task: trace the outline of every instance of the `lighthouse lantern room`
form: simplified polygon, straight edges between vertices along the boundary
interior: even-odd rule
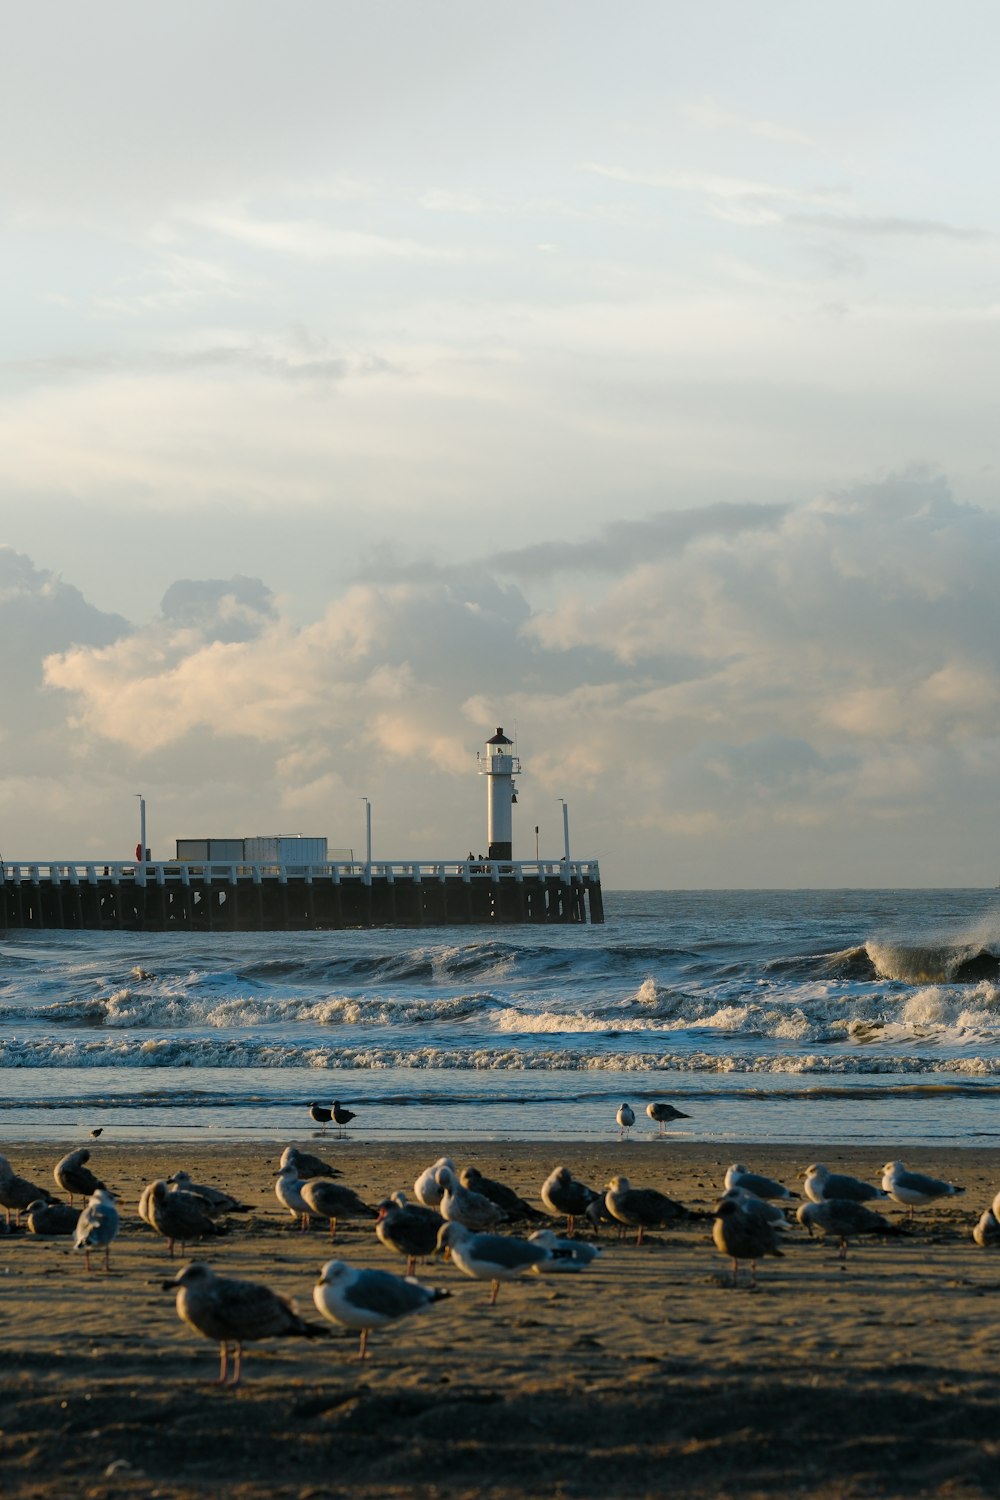
[[[502,727],[498,727],[495,733],[486,743],[485,756],[480,755],[480,774],[487,776],[487,822],[488,858],[492,860],[509,860],[513,859],[512,844],[512,806],[517,799],[514,775],[521,772],[520,760],[513,752],[513,742],[504,735]]]

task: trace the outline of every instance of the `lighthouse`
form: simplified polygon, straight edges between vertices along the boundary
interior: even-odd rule
[[[480,755],[480,773],[487,777],[487,824],[488,858],[492,860],[512,860],[512,806],[517,800],[513,776],[521,772],[520,761],[512,752],[512,741],[505,736],[502,727],[498,727],[495,733],[486,743],[485,756]]]

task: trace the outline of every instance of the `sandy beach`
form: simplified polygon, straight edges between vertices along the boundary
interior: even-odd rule
[[[217,1389],[218,1346],[181,1324],[163,1281],[184,1264],[136,1215],[142,1185],[182,1167],[244,1200],[253,1212],[231,1217],[229,1234],[189,1252],[225,1274],[265,1281],[318,1321],[310,1299],[319,1266],[331,1256],[402,1273],[405,1263],[378,1243],[370,1224],[342,1224],[333,1247],[324,1226],[301,1234],[273,1195],[280,1142],[139,1147],[95,1142],[91,1165],[119,1195],[124,1227],[111,1252],[111,1271],[87,1273],[68,1242],[19,1234],[0,1238],[0,1479],[6,1494],[30,1497],[239,1497],[530,1496],[755,1495],[800,1490],[816,1495],[976,1495],[996,1492],[1000,1448],[994,1301],[1000,1290],[1000,1253],[975,1247],[970,1230],[1000,1184],[995,1150],[924,1150],[907,1164],[965,1186],[966,1194],[918,1211],[911,1231],[898,1240],[857,1242],[841,1271],[835,1242],[812,1241],[798,1228],[783,1238],[784,1256],[761,1263],[756,1290],[731,1288],[729,1263],[713,1248],[709,1223],[649,1234],[643,1246],[602,1232],[600,1260],[580,1276],[529,1276],[502,1287],[496,1308],[487,1306],[488,1290],[436,1256],[417,1273],[452,1296],[372,1337],[362,1366],[355,1332],[248,1345],[240,1388]],[[890,1151],[699,1145],[646,1140],[604,1146],[453,1145],[455,1160],[507,1181],[535,1204],[543,1178],[561,1161],[592,1186],[619,1172],[701,1210],[715,1204],[726,1166],[738,1159],[801,1189],[801,1170],[814,1160],[876,1180]],[[369,1204],[412,1181],[450,1143],[380,1144],[299,1136],[297,1144],[324,1153]],[[61,1149],[47,1144],[7,1152],[18,1173],[48,1186]]]

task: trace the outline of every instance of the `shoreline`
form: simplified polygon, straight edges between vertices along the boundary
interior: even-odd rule
[[[235,1391],[215,1388],[219,1347],[181,1324],[163,1282],[191,1257],[291,1295],[308,1318],[318,1266],[331,1257],[402,1274],[404,1261],[379,1244],[366,1221],[301,1234],[272,1193],[277,1156],[289,1142],[326,1157],[369,1204],[402,1186],[443,1153],[503,1179],[536,1204],[541,1182],[559,1162],[596,1187],[618,1172],[703,1211],[715,1204],[725,1166],[738,1159],[787,1183],[814,1160],[868,1177],[896,1152],[887,1147],[805,1147],[664,1141],[662,1152],[637,1152],[638,1142],[376,1142],[303,1133],[233,1142],[88,1143],[92,1168],[121,1193],[122,1233],[111,1249],[111,1272],[86,1273],[67,1241],[0,1236],[0,1475],[19,1500],[207,1499],[223,1492],[243,1500],[402,1497],[610,1496],[772,1494],[803,1487],[817,1496],[994,1493],[1000,1441],[991,1304],[1000,1284],[1000,1253],[974,1247],[970,1228],[1000,1185],[1000,1152],[992,1148],[929,1148],[903,1155],[908,1165],[966,1185],[966,1193],[921,1210],[899,1239],[857,1242],[841,1271],[835,1244],[811,1240],[798,1226],[782,1238],[783,1256],[760,1263],[757,1290],[730,1286],[729,1263],[714,1249],[707,1221],[649,1234],[642,1246],[601,1233],[601,1257],[581,1276],[529,1276],[502,1286],[496,1308],[487,1307],[487,1288],[436,1257],[417,1270],[420,1280],[449,1290],[448,1300],[371,1336],[368,1361],[357,1363],[358,1334],[338,1329],[322,1340],[281,1339],[246,1346],[243,1384]],[[231,1217],[229,1234],[170,1262],[164,1240],[139,1222],[134,1207],[142,1185],[179,1167],[240,1197],[251,1212]],[[61,1146],[47,1141],[8,1147],[15,1170],[48,1187]],[[893,1204],[886,1216],[901,1225],[906,1215]]]

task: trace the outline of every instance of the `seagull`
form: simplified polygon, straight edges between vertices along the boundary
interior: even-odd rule
[[[329,1219],[331,1240],[335,1235],[338,1219],[377,1219],[377,1210],[364,1203],[352,1189],[324,1178],[314,1178],[298,1182],[298,1191],[306,1206],[307,1215]]]
[[[616,1114],[616,1121],[620,1129],[620,1138],[628,1136],[635,1121],[635,1114],[628,1102],[622,1102]]]
[[[53,1171],[54,1180],[59,1188],[69,1194],[71,1206],[74,1195],[78,1194],[85,1198],[93,1194],[97,1189],[105,1186],[85,1164],[90,1158],[91,1152],[85,1148],[79,1148],[65,1155],[56,1165]]]
[[[463,1187],[486,1197],[498,1207],[512,1220],[521,1219],[540,1220],[545,1217],[541,1212],[519,1196],[515,1191],[503,1183],[483,1176],[479,1170],[472,1165],[463,1169],[459,1179]]]
[[[460,1223],[452,1222],[443,1224],[438,1237],[438,1249],[447,1249],[458,1269],[471,1278],[491,1281],[490,1306],[495,1305],[501,1281],[513,1279],[550,1258],[551,1253],[545,1246],[515,1237],[487,1234],[474,1234]]]
[[[909,1216],[912,1220],[914,1206],[925,1205],[941,1197],[963,1194],[966,1189],[919,1173],[908,1171],[900,1160],[885,1164],[881,1187],[898,1203],[908,1207]]]
[[[851,1238],[867,1234],[885,1237],[899,1236],[903,1230],[863,1204],[847,1198],[831,1198],[800,1204],[796,1216],[812,1237],[815,1228],[824,1236],[835,1235],[839,1238],[839,1257],[844,1269],[846,1265],[848,1243]]]
[[[312,1338],[324,1336],[327,1331],[319,1325],[308,1323],[299,1316],[290,1300],[261,1284],[217,1276],[207,1264],[192,1261],[172,1279],[162,1283],[164,1289],[176,1289],[176,1309],[181,1320],[203,1335],[220,1343],[220,1366],[219,1385],[238,1385],[241,1375],[243,1343],[283,1335]],[[235,1344],[232,1380],[227,1380],[229,1344]]]
[[[9,1225],[12,1210],[15,1215],[15,1222],[20,1223],[20,1212],[38,1199],[47,1202],[54,1201],[54,1195],[43,1187],[34,1184],[16,1174],[5,1156],[0,1155],[0,1205],[6,1210],[6,1219]]]
[[[694,1216],[688,1209],[656,1190],[632,1188],[628,1178],[617,1174],[608,1182],[605,1203],[609,1213],[619,1222],[637,1228],[637,1244],[642,1244],[645,1229],[691,1220]]]
[[[453,1171],[443,1166],[437,1174],[442,1187],[440,1211],[445,1221],[458,1222],[473,1231],[487,1230],[507,1221],[507,1213],[484,1195],[463,1187]]]
[[[343,1135],[346,1127],[352,1120],[356,1118],[356,1114],[345,1107],[342,1106],[339,1101],[334,1101],[332,1108],[332,1116],[339,1129],[339,1133]]]
[[[437,1209],[440,1205],[443,1192],[443,1188],[437,1174],[443,1167],[454,1174],[456,1165],[450,1157],[442,1157],[420,1174],[413,1184],[414,1194],[421,1205],[428,1208]]]
[[[401,1277],[387,1271],[358,1269],[341,1260],[331,1260],[325,1263],[313,1291],[313,1302],[324,1317],[360,1332],[359,1360],[365,1359],[368,1333],[406,1315],[423,1310],[438,1301],[451,1296],[450,1291],[424,1285],[411,1277]]]
[[[751,1172],[744,1164],[735,1164],[729,1167],[725,1175],[724,1185],[727,1190],[733,1187],[742,1187],[756,1196],[765,1199],[797,1199],[798,1194],[790,1190],[780,1183],[765,1176]]]
[[[723,1199],[716,1207],[713,1228],[713,1240],[718,1250],[732,1259],[733,1286],[737,1286],[739,1260],[749,1260],[751,1267],[750,1287],[756,1286],[756,1261],[768,1254],[781,1257],[784,1253],[778,1248],[773,1227],[757,1216],[748,1213],[731,1199]]]
[[[550,1260],[540,1262],[533,1267],[534,1273],[578,1273],[586,1269],[601,1253],[600,1248],[584,1241],[558,1238],[550,1228],[536,1231],[529,1236],[529,1241],[542,1246],[550,1252]]]
[[[250,1209],[226,1192],[212,1186],[193,1183],[187,1171],[178,1170],[167,1180],[168,1184],[184,1192],[203,1200],[205,1211],[213,1218],[225,1213],[250,1213]]]
[[[46,1203],[40,1199],[27,1207],[27,1223],[29,1232],[43,1237],[54,1236],[67,1236],[74,1235],[81,1211],[65,1203]]]
[[[725,1193],[721,1201],[734,1201],[745,1212],[762,1220],[778,1230],[788,1231],[790,1227],[784,1211],[778,1204],[762,1199],[742,1188],[731,1188]]]
[[[975,1243],[984,1249],[1000,1244],[1000,1224],[995,1213],[995,1209],[987,1208],[983,1213],[973,1230],[972,1237]]]
[[[417,1258],[424,1258],[435,1250],[440,1229],[446,1220],[435,1210],[407,1202],[404,1193],[398,1192],[379,1203],[375,1232],[380,1242],[397,1253],[407,1257],[406,1275],[413,1275]]]
[[[595,1233],[599,1235],[602,1225],[612,1225],[616,1227],[619,1240],[624,1232],[623,1225],[608,1212],[604,1195],[599,1195],[584,1209],[584,1215],[593,1228]]]
[[[90,1250],[104,1248],[105,1270],[109,1270],[109,1252],[111,1243],[117,1235],[120,1223],[119,1216],[113,1197],[106,1189],[98,1188],[91,1196],[80,1214],[74,1234],[74,1249],[84,1249],[86,1270],[90,1271]]]
[[[316,1102],[312,1102],[309,1107],[309,1114],[311,1119],[324,1130],[333,1117],[332,1112],[329,1108]]]
[[[314,1177],[324,1177],[337,1178],[342,1174],[334,1167],[317,1156],[290,1145],[284,1148],[279,1163],[279,1169],[283,1169],[287,1166],[292,1166],[300,1180],[307,1180]]]
[[[171,1189],[166,1180],[160,1179],[151,1183],[145,1201],[145,1218],[152,1228],[167,1239],[169,1256],[173,1259],[175,1242],[180,1241],[182,1246],[192,1241],[226,1232],[215,1224],[205,1201],[197,1195],[178,1188]]]
[[[575,1218],[585,1213],[589,1205],[602,1195],[586,1185],[575,1180],[566,1166],[560,1166],[553,1170],[542,1186],[540,1195],[545,1208],[554,1216],[567,1215],[567,1234],[573,1235]]]
[[[666,1124],[678,1119],[687,1119],[691,1117],[670,1104],[663,1102],[652,1102],[647,1105],[646,1110],[647,1116],[658,1124],[658,1132],[661,1136],[665,1133],[663,1128]]]
[[[310,1210],[302,1195],[302,1190],[305,1184],[297,1175],[293,1167],[289,1166],[280,1171],[275,1182],[275,1193],[278,1200],[289,1211],[292,1216],[300,1220],[300,1229],[305,1230],[309,1228]]]
[[[809,1165],[804,1175],[804,1191],[807,1198],[815,1204],[832,1199],[849,1200],[860,1203],[875,1199],[886,1199],[890,1195],[880,1188],[850,1175],[833,1173],[823,1164]]]

